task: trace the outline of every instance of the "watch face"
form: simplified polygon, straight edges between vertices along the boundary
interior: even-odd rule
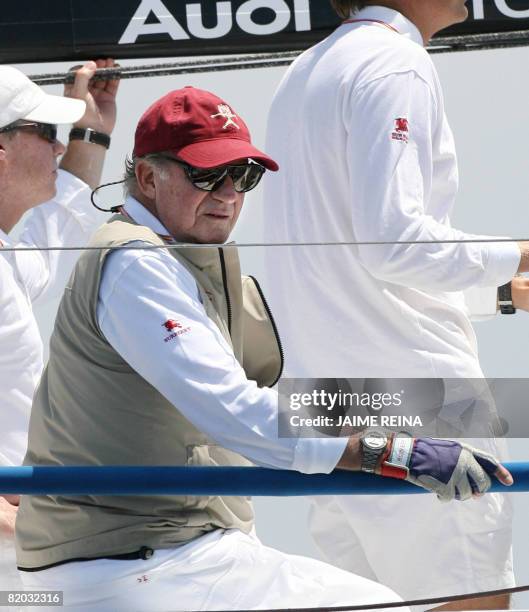
[[[374,450],[384,449],[387,443],[387,437],[381,434],[372,434],[374,433],[368,435],[364,438],[364,442],[367,447]]]

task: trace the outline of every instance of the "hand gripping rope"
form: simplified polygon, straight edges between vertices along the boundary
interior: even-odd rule
[[[136,467],[130,466],[108,467],[65,467],[26,466],[0,468],[0,494],[119,495],[167,495],[190,494],[196,496],[212,495],[235,496],[294,496],[317,495],[381,495],[426,494],[425,490],[406,482],[363,473],[350,472],[339,470],[329,475],[307,475],[296,472],[261,468],[213,467]],[[269,612],[339,612],[408,607],[414,605],[433,605],[462,600],[528,591],[529,585],[509,589],[401,602],[318,608],[295,608],[259,611]],[[529,462],[505,464],[514,477],[514,484],[508,488],[495,481],[490,491],[529,492]]]

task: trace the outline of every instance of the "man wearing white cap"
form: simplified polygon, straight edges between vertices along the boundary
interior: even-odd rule
[[[0,67],[0,344],[0,391],[2,398],[0,409],[0,466],[20,465],[26,449],[29,416],[33,394],[40,377],[43,364],[43,347],[36,321],[32,312],[32,304],[62,287],[77,257],[76,252],[34,251],[13,253],[2,249],[13,247],[35,247],[84,245],[93,230],[105,219],[93,212],[89,199],[90,189],[98,183],[116,116],[115,100],[117,81],[89,83],[97,67],[113,66],[112,59],[87,63],[77,71],[73,84],[65,86],[65,97],[47,94],[18,70],[9,66]],[[16,588],[18,579],[13,546],[13,535],[18,499],[13,496],[6,498],[0,497],[0,590]],[[24,213],[34,208],[23,228],[20,240],[14,245],[7,236]],[[57,139],[57,124],[74,124],[67,150]],[[58,170],[57,158],[65,153]]]

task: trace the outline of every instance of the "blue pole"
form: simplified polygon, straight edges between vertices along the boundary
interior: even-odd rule
[[[307,475],[296,472],[259,468],[213,467],[142,467],[130,466],[66,467],[24,466],[0,468],[0,494],[27,494],[44,495],[48,494],[75,495],[180,495],[185,494],[199,496],[215,495],[232,496],[291,496],[345,494],[365,495],[386,494],[396,495],[424,493],[423,489],[406,482],[357,472],[337,471],[329,475]],[[495,480],[491,491],[516,492],[529,492],[529,462],[505,464],[512,474],[515,480],[513,487],[505,487]]]

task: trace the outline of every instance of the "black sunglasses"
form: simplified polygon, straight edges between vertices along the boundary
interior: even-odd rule
[[[29,122],[25,123],[14,123],[0,129],[0,133],[2,133],[24,129],[29,129],[37,133],[41,137],[53,145],[57,140],[57,125],[53,124],[34,122]]]
[[[231,177],[236,192],[241,193],[250,191],[258,185],[266,169],[265,167],[259,164],[255,163],[236,165],[229,165],[208,169],[197,168],[170,156],[159,155],[159,157],[178,164],[183,168],[188,179],[196,188],[204,191],[211,192],[220,188],[227,176]]]

